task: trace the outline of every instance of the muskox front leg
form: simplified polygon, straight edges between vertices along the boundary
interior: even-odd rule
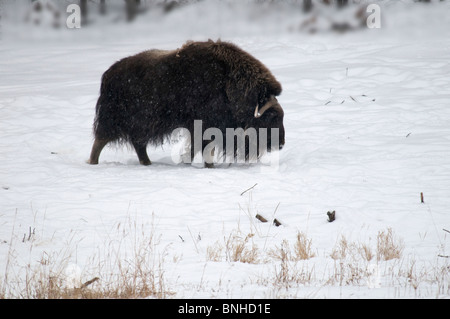
[[[98,164],[100,154],[102,150],[106,145],[109,141],[110,140],[96,138],[93,145],[90,156],[90,158],[88,163],[94,165]]]
[[[143,144],[145,145],[138,143],[134,142],[132,143],[134,147],[136,152],[139,159],[140,164],[146,166],[151,165],[151,162],[149,158],[146,150],[147,146],[147,144]]]

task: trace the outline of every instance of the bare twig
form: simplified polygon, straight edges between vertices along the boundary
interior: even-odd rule
[[[273,215],[275,215],[277,211],[279,206],[280,206],[281,203],[279,202],[276,207],[274,211]]]
[[[81,287],[82,288],[80,289],[85,288],[98,280],[99,280],[99,277],[96,277],[84,283]]]
[[[449,233],[450,233],[450,231],[445,229],[442,230]]]
[[[273,224],[277,227],[281,225],[283,224],[278,220],[275,218],[274,217]],[[277,213],[278,208],[281,203],[279,202],[276,207],[273,214],[275,217],[276,211]]]
[[[241,196],[250,190],[254,188],[257,184],[256,182],[253,186],[247,189],[240,194]]]
[[[196,241],[195,240],[193,236],[189,227],[187,227],[190,235],[194,244],[195,248],[197,252],[198,254],[199,252]]]

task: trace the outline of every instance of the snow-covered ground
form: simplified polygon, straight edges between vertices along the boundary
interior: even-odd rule
[[[52,275],[66,277],[66,285],[98,277],[105,282],[120,258],[122,265],[135,262],[140,254],[162,284],[169,298],[449,298],[449,260],[450,200],[450,87],[450,3],[446,1],[429,5],[397,3],[381,7],[381,29],[361,29],[343,34],[329,31],[323,22],[315,35],[299,30],[303,14],[289,6],[253,5],[213,1],[185,6],[166,15],[152,9],[131,24],[107,20],[72,30],[13,23],[2,10],[0,54],[0,288],[7,297],[19,292],[7,291],[36,267],[44,267]],[[205,40],[209,38],[232,41],[266,64],[284,87],[279,100],[285,111],[286,144],[275,167],[261,163],[206,169],[172,162],[172,144],[148,149],[153,166],[141,167],[132,148],[106,147],[97,166],[86,165],[92,143],[92,124],[102,73],[118,59],[150,48],[171,49],[179,47],[187,40]],[[399,258],[377,261],[377,238],[390,229],[402,251]],[[280,252],[293,248],[300,232],[310,239],[314,257],[297,261],[280,258]],[[232,243],[244,243],[248,252],[257,252],[253,262],[232,261]],[[366,246],[375,256],[370,260],[353,251]],[[335,257],[344,239],[348,242],[351,252]],[[337,220],[328,223],[327,212],[335,210]],[[262,224],[254,215],[262,215],[270,221]],[[277,228],[271,221],[275,218],[283,224]]]

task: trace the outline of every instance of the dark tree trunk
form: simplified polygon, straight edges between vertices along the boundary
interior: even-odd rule
[[[310,12],[312,9],[312,0],[303,0],[303,11],[306,13]]]
[[[140,0],[125,0],[126,4],[126,7],[127,21],[133,21],[135,18],[138,12],[138,7],[140,3]]]
[[[106,13],[106,5],[105,0],[101,0],[100,3],[99,11],[101,15],[105,15]]]
[[[87,5],[87,0],[80,0],[81,19],[82,26],[83,25],[85,25],[87,21],[88,10]]]
[[[337,0],[338,7],[343,7],[347,5],[348,4],[348,0]]]

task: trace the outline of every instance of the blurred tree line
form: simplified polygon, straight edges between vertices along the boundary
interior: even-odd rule
[[[130,21],[134,20],[136,16],[138,13],[139,7],[141,3],[141,0],[124,0],[125,4],[124,8],[126,13],[127,20]],[[85,21],[88,13],[88,0],[80,0],[80,5],[82,17]],[[98,4],[99,9],[99,13],[104,16],[107,12],[107,1],[105,0],[100,0]]]
[[[129,22],[133,21],[139,14],[158,7],[163,13],[167,13],[179,7],[209,0],[66,0],[62,1],[44,0],[29,0],[32,4],[28,9],[28,15],[33,12],[40,12],[44,11],[49,12],[53,15],[55,21],[54,26],[57,27],[62,23],[57,22],[65,12],[66,8],[69,4],[78,4],[81,12],[81,22],[84,26],[97,15],[105,16],[113,12],[121,14]],[[357,6],[366,5],[370,3],[383,3],[387,0],[372,1],[356,0],[254,0],[254,4],[269,5],[288,4],[298,9],[298,11],[307,14],[314,11],[318,7],[326,7],[332,10],[337,10],[346,8],[352,6]],[[422,2],[429,3],[435,1],[445,1],[443,0],[408,0],[412,2]],[[218,0],[225,3],[230,0]]]
[[[28,12],[41,12],[46,11],[52,13],[55,19],[59,18],[65,6],[72,4],[78,4],[80,8],[83,25],[87,22],[89,13],[93,7],[98,7],[97,12],[101,15],[106,15],[108,11],[108,7],[111,6],[117,11],[119,1],[113,0],[109,1],[105,0],[100,0],[96,1],[92,0],[64,1],[35,0],[34,0],[30,0],[31,6]],[[140,10],[141,0],[121,0],[123,3],[123,9],[126,15],[127,21],[131,21],[135,19]]]

